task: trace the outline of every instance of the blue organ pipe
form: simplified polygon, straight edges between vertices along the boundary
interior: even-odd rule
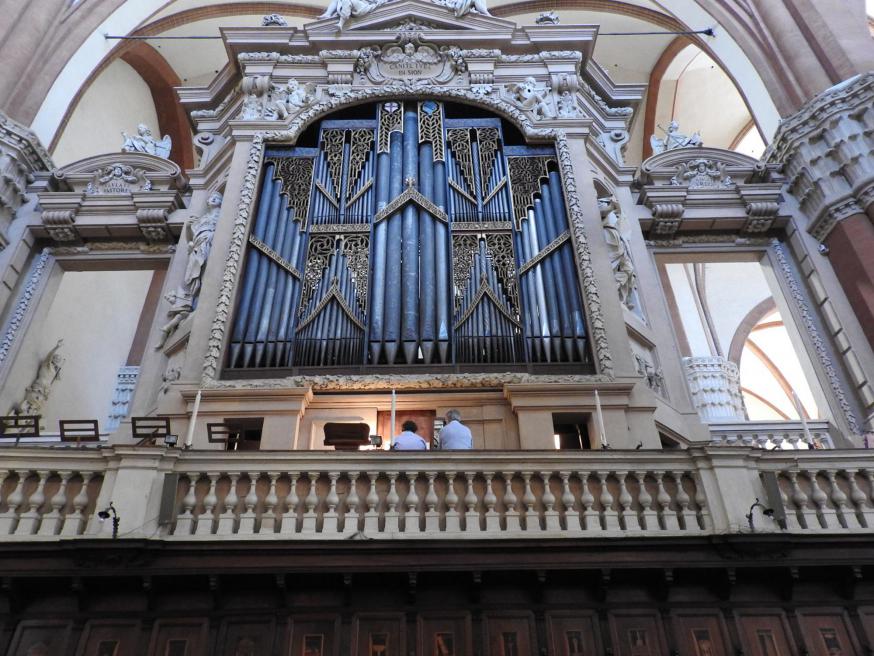
[[[349,222],[346,214],[345,195],[345,191],[347,187],[349,174],[350,146],[348,142],[344,142],[343,151],[343,164],[341,168],[341,180],[340,189],[335,190],[335,197],[338,201],[339,205],[339,223],[345,223]]]
[[[385,353],[387,364],[394,364],[400,335],[401,314],[401,268],[400,264],[401,252],[400,248],[402,232],[400,215],[396,213],[385,220],[388,224],[386,251],[391,250],[391,261],[386,262],[385,300],[383,309]],[[403,190],[403,135],[394,131],[390,136],[391,173],[389,198],[396,198]]]
[[[270,260],[268,268],[267,279],[263,305],[256,340],[256,362],[260,363],[264,362],[264,366],[268,366],[274,351],[275,330],[271,330],[272,326],[270,319],[275,310],[276,301],[279,284],[280,272],[279,265]],[[279,205],[275,237],[271,244],[272,248],[278,252],[282,252],[286,230],[288,210],[287,205],[287,198],[283,196]],[[266,356],[266,363],[261,359]]]
[[[317,336],[319,340],[319,355],[317,365],[324,365],[329,364],[330,352],[332,344],[330,338],[335,324],[337,308],[337,304],[335,300],[331,300],[322,310],[318,318]],[[342,256],[339,246],[332,258],[332,264],[329,275],[329,283],[326,288],[330,291],[331,282],[337,279],[337,273],[340,267]],[[338,241],[338,246],[342,243]]]
[[[425,364],[430,364],[434,353],[436,304],[437,306],[436,289],[435,253],[433,246],[435,235],[434,224],[437,220],[425,211],[421,211],[419,218],[419,230],[421,242],[421,286],[419,296],[419,309],[421,346]],[[419,181],[421,194],[433,202],[433,146],[429,141],[420,145],[419,162]]]
[[[556,282],[551,261],[548,257],[541,260],[537,266],[538,271],[542,273],[546,303],[546,311],[549,323],[553,359],[559,359],[561,350],[560,335],[560,325],[558,315],[560,309],[558,305],[555,286]],[[534,202],[534,220],[532,224],[531,235],[533,239],[533,252],[538,253],[547,245],[540,235],[543,223],[542,200],[537,197]]]
[[[449,251],[448,226],[441,221],[437,221],[435,225],[435,237],[433,246],[435,255],[436,279],[436,332],[440,361],[445,364],[448,359],[448,351],[451,315],[451,306],[452,300],[450,292],[451,268],[449,264]],[[439,161],[434,163],[434,195],[433,202],[447,212],[445,191],[446,179],[445,163]]]
[[[530,342],[534,335],[536,304],[532,284],[532,278],[527,274],[519,274],[519,291],[520,303],[522,310],[520,314],[523,324],[525,341],[524,342],[527,359],[533,361],[533,355]],[[521,231],[514,231],[513,238],[516,256],[517,268],[524,264],[526,260]]]
[[[549,339],[551,334],[547,312],[547,306],[542,271],[539,265],[532,268],[530,273],[533,275],[538,309],[539,328],[536,334],[541,337],[540,344],[543,349],[543,358],[547,361],[551,361],[550,343]],[[527,240],[526,251],[528,255],[526,261],[530,259],[538,252],[537,248],[536,235],[531,235],[535,230],[535,219],[533,210],[528,209],[528,220],[523,227],[523,233]]]
[[[383,317],[385,290],[387,246],[386,242],[388,223],[385,219],[376,224],[373,230],[373,255],[372,282],[370,298],[370,335],[371,363],[378,364],[382,345],[384,321]],[[391,173],[391,159],[389,153],[378,153],[377,158],[376,199],[376,211],[382,210],[389,200]]]
[[[255,281],[254,277],[258,266],[258,260],[264,256],[254,250],[250,250],[243,278],[243,287],[232,336],[231,366],[237,366],[246,329]],[[265,169],[261,193],[261,197],[252,232],[256,237],[264,232],[264,226],[269,209],[277,190],[278,182],[273,180],[274,164],[268,164]]]
[[[247,323],[244,348],[244,362],[246,366],[259,366],[257,359],[252,363],[252,356],[255,349],[255,340],[259,326],[264,296],[266,279],[270,264],[270,259],[261,254],[258,259],[258,264],[254,278],[253,296]],[[270,200],[270,205],[265,218],[265,225],[263,233],[257,236],[268,245],[274,242],[278,220],[279,210],[283,200],[280,194],[274,193]]]
[[[279,341],[279,336],[283,301],[285,297],[285,291],[290,282],[290,275],[274,263],[277,277],[275,297],[269,312],[269,320],[267,334],[267,360],[264,366],[273,367],[280,354],[282,347]],[[291,211],[286,205],[280,228],[280,237],[276,249],[280,256],[286,259],[286,253],[290,239]]]
[[[277,334],[277,350],[275,366],[280,366],[284,362],[289,345],[288,318],[293,312],[292,304],[296,279],[287,272],[282,272],[283,281],[280,292],[277,296],[281,301],[277,304],[277,310],[276,321],[278,325]],[[287,236],[285,242],[285,248],[282,254],[287,261],[294,262],[292,253],[296,239],[298,225],[289,215],[286,226]]]
[[[586,334],[585,317],[579,290],[573,254],[572,241],[565,244],[559,249],[566,278],[568,282],[568,294],[572,309],[571,313],[578,352],[580,360],[586,360],[585,338]],[[553,208],[553,213],[560,232],[570,228],[567,218],[559,173],[552,171],[549,175],[551,186],[550,198]]]
[[[408,365],[416,360],[419,324],[418,317],[419,277],[419,238],[417,205],[409,203],[403,208],[402,239],[402,335],[404,355]],[[418,169],[418,131],[416,110],[407,108],[404,115],[403,164],[404,185],[409,178],[417,179]]]
[[[574,293],[574,277],[568,277],[562,252],[565,248],[566,244],[557,251],[551,254],[548,259],[553,260],[553,269],[559,283],[557,291],[561,312],[562,340],[567,360],[574,361],[574,343],[573,339],[575,336],[573,315],[574,307],[572,298]],[[563,232],[563,228],[558,221],[555,216],[551,183],[542,184],[543,211],[550,229],[551,236],[550,241],[554,240]]]

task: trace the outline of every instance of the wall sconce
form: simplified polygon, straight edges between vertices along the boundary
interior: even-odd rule
[[[112,538],[115,539],[118,537],[118,531],[120,522],[120,518],[111,500],[107,509],[98,512],[98,519],[102,522],[111,517],[112,519]]]
[[[750,508],[750,512],[746,515],[749,525],[750,530],[753,531],[755,530],[754,526],[753,517],[753,510],[757,507],[762,508],[762,512],[763,516],[768,517],[773,517],[775,512],[773,508],[768,508],[763,505],[757,496],[754,503]]]

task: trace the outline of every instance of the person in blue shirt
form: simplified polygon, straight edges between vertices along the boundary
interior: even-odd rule
[[[472,449],[472,437],[471,432],[467,427],[460,423],[461,417],[461,413],[456,409],[449,409],[445,416],[445,423],[439,434],[439,445],[441,450],[467,450]]]
[[[427,450],[428,447],[424,439],[416,433],[418,427],[414,421],[409,420],[402,423],[402,432],[392,440],[392,450]]]

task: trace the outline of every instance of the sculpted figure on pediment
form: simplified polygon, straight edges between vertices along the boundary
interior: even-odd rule
[[[358,17],[366,15],[370,13],[380,5],[385,4],[386,0],[331,0],[327,10],[318,18],[327,18],[338,17],[338,25],[341,30],[344,28],[346,22],[352,17]]]
[[[486,16],[491,16],[486,4],[486,0],[431,0],[436,3],[447,7],[453,10],[456,17],[462,17],[473,11]]]
[[[166,135],[160,140],[155,140],[149,127],[142,123],[137,126],[137,134],[132,136],[123,131],[121,132],[124,140],[121,150],[124,152],[139,152],[154,155],[165,159],[169,158],[172,144],[170,136]]]
[[[650,141],[654,155],[670,150],[679,148],[698,147],[703,146],[703,142],[699,133],[696,132],[691,135],[686,135],[679,132],[679,125],[676,121],[672,120],[669,124],[666,130],[660,127],[666,135],[664,139],[659,138],[655,135],[651,136]]]

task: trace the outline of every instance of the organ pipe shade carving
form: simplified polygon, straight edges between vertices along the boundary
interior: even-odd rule
[[[576,371],[592,371],[584,313],[570,236],[563,191],[552,150],[544,147],[507,145],[499,118],[449,118],[442,103],[430,100],[379,103],[369,119],[344,120],[324,119],[318,126],[317,147],[268,147],[256,214],[252,221],[227,358],[228,369],[427,366],[444,367],[504,364],[525,367],[542,364],[576,364]]]

